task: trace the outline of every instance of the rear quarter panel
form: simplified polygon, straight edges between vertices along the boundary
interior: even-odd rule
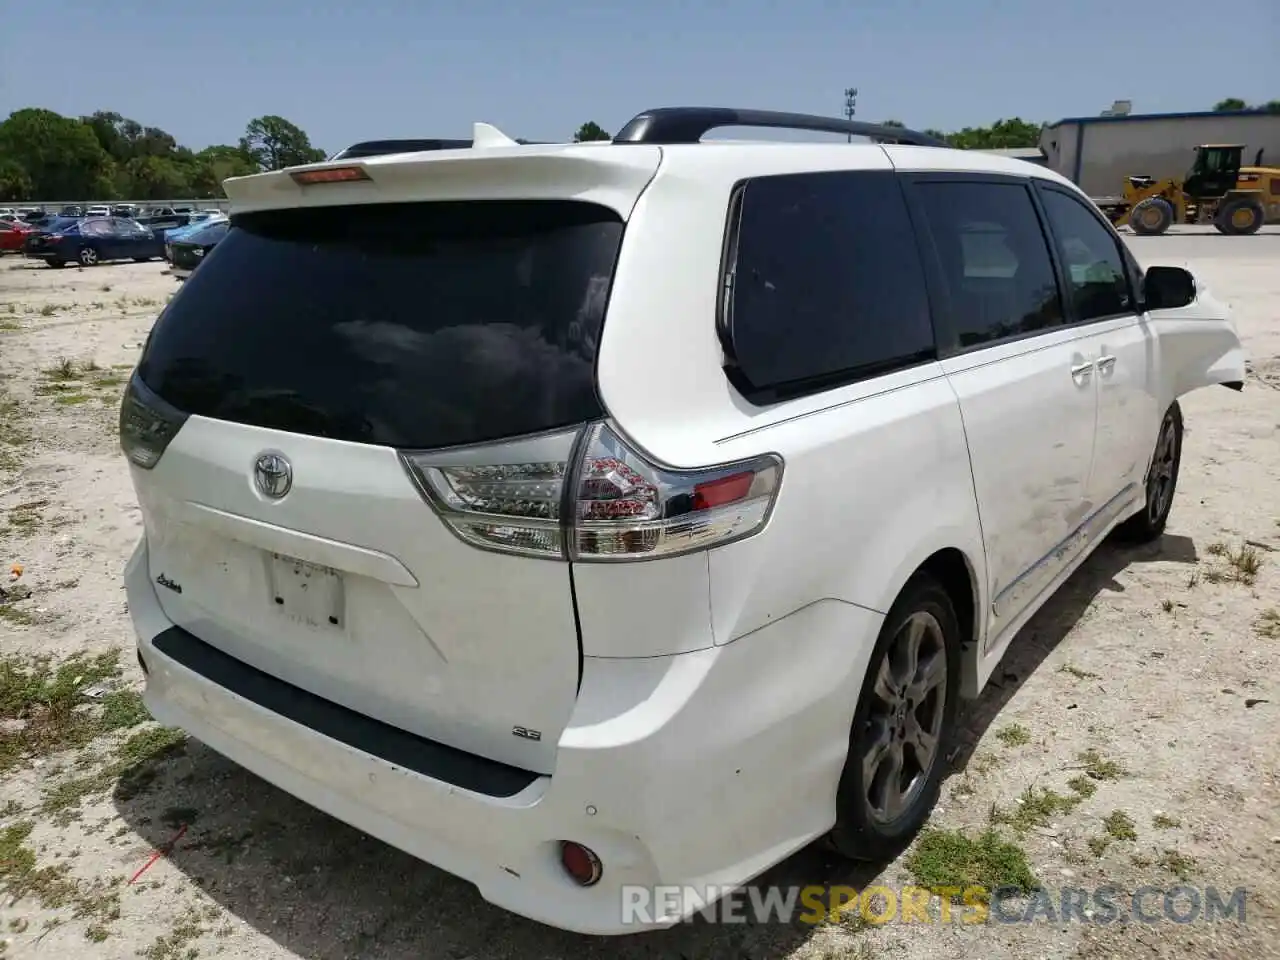
[[[976,591],[986,582],[984,556],[964,431],[954,391],[934,362],[861,385],[862,397],[834,403],[829,408],[723,441],[725,455],[768,445],[787,461],[778,501],[766,529],[755,537],[711,551],[711,618],[717,644],[727,643],[811,603],[832,598],[884,614],[915,570],[939,549],[955,548],[965,555]],[[976,596],[975,609],[985,610],[986,597]]]

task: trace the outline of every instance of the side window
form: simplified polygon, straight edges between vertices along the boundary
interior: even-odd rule
[[[760,177],[748,182],[741,194],[738,221],[727,264],[725,318],[739,371],[755,388],[770,388],[823,378],[845,382],[921,362],[935,356],[935,344],[922,267],[901,187],[891,171],[842,171]]]
[[[972,347],[1013,336],[1048,329],[1063,323],[1064,314],[1049,249],[1027,186],[1016,183],[949,181],[921,181],[915,186],[938,254],[951,310],[952,322],[959,347]]]
[[[101,220],[93,220],[82,223],[81,228],[81,233],[89,236],[100,237],[108,236],[110,232],[110,221]]]
[[[1116,239],[1081,202],[1057,190],[1044,190],[1041,194],[1050,225],[1058,240],[1064,265],[1069,275],[1071,296],[1078,320],[1089,321],[1133,312],[1130,279]]]

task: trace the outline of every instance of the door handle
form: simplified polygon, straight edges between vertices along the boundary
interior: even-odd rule
[[[1095,365],[1093,361],[1077,364],[1071,366],[1071,375],[1077,384],[1083,383],[1089,379]]]
[[[1118,358],[1113,355],[1105,355],[1098,358],[1097,362],[1097,366],[1100,371],[1105,373],[1110,371],[1114,366]]]

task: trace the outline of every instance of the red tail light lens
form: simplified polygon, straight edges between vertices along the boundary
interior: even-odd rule
[[[623,561],[673,555],[724,544],[753,534],[765,526],[781,480],[782,460],[772,455],[718,467],[694,470],[675,470],[657,466],[636,451],[604,423],[579,430],[450,454],[401,454],[419,488],[460,538],[483,548],[538,557],[584,561]]]
[[[583,456],[581,478],[575,503],[575,524],[570,546],[571,559],[603,561],[640,559],[678,554],[724,544],[758,532],[768,519],[781,477],[782,461],[775,456],[765,456],[751,461],[699,470],[672,470],[654,465],[630,447],[605,424],[591,426]]]
[[[291,178],[300,185],[341,182],[366,181],[371,179],[368,174],[362,167],[353,166],[349,167],[325,168],[314,170],[297,171],[290,174]]]

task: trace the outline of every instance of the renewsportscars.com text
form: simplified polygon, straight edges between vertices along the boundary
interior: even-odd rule
[[[1115,886],[1044,888],[1027,893],[1013,888],[959,887],[873,886],[858,890],[852,886],[808,886],[758,888],[626,887],[622,889],[622,922],[643,925],[684,914],[687,922],[700,918],[713,923],[820,923],[858,916],[868,923],[994,923],[1077,922],[1093,924],[1130,923],[1190,923],[1224,921],[1245,924],[1247,891],[1242,887],[1225,892],[1213,887],[1178,886],[1167,888],[1146,885],[1130,891]]]

